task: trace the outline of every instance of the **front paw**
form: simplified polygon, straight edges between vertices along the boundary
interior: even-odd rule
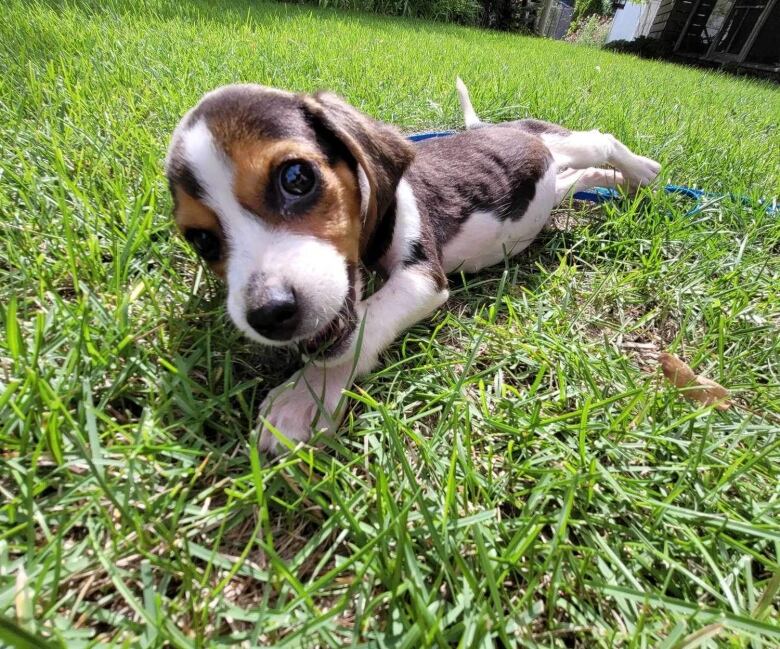
[[[267,395],[260,408],[260,421],[261,433],[259,443],[260,449],[276,454],[288,447],[308,441],[314,432],[334,433],[342,416],[339,407],[342,392],[346,385],[342,372],[327,370],[318,367],[310,366],[295,375],[288,381],[278,386]]]

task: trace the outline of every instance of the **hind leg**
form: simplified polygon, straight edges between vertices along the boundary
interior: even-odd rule
[[[660,164],[652,159],[635,154],[612,135],[595,131],[577,131],[566,134],[546,133],[539,135],[552,153],[559,168],[586,169],[606,164],[613,166],[621,172],[628,187],[633,188],[650,184],[660,173]]]
[[[585,169],[579,169],[569,168],[556,175],[556,205],[561,203],[567,196],[581,190],[596,187],[605,187],[610,188],[622,186],[626,187],[626,182],[621,172],[613,169],[597,168],[592,167]]]

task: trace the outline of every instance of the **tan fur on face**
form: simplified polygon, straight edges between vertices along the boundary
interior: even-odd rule
[[[345,257],[348,261],[354,263],[358,263],[362,224],[361,217],[360,192],[356,177],[346,163],[340,162],[334,167],[321,168],[325,188],[323,195],[315,209],[311,211],[304,228],[295,231],[308,233],[331,242]]]
[[[318,153],[310,148],[293,141],[257,139],[248,139],[240,141],[227,143],[223,145],[234,166],[234,192],[241,205],[274,225],[284,223],[281,215],[268,212],[264,205],[264,199],[268,183],[272,180],[270,174],[273,169],[285,160],[304,159],[320,164],[322,161]]]
[[[307,144],[293,140],[246,140],[222,144],[234,164],[234,192],[241,205],[269,224],[330,242],[349,262],[358,263],[361,227],[360,204],[360,191],[354,174],[343,161],[332,167],[321,153]],[[282,163],[296,159],[306,160],[319,168],[321,180],[321,190],[317,202],[306,213],[285,217],[269,209],[265,204],[268,183],[275,181],[273,175]]]
[[[183,233],[192,228],[208,230],[218,237],[223,247],[223,256],[218,262],[207,262],[216,274],[224,278],[225,272],[225,241],[218,217],[213,211],[198,200],[189,195],[180,187],[176,186],[174,190],[175,202],[175,220],[179,228]]]

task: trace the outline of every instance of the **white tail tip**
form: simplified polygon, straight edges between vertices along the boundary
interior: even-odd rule
[[[460,77],[456,77],[456,87],[461,108],[463,112],[465,125],[467,129],[473,128],[480,125],[481,121],[476,114],[471,103],[468,90],[466,86]]]

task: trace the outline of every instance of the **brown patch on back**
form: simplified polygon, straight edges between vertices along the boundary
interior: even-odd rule
[[[512,127],[518,128],[533,135],[538,135],[545,134],[552,135],[567,136],[571,134],[570,130],[557,124],[551,123],[536,119],[529,118],[497,125],[499,126],[506,125]]]
[[[419,142],[415,160],[406,175],[412,187],[423,219],[432,224],[432,234],[440,248],[457,235],[463,225],[475,211],[491,211],[499,221],[522,219],[530,203],[535,197],[537,184],[552,163],[552,155],[539,138],[510,125],[485,126],[446,137]]]
[[[207,230],[213,233],[219,238],[224,250],[225,245],[225,238],[217,216],[214,212],[200,201],[192,197],[179,186],[173,186],[175,208],[174,213],[176,223],[182,233],[191,228]],[[221,259],[216,262],[206,262],[216,274],[224,278],[226,251],[224,251]]]

